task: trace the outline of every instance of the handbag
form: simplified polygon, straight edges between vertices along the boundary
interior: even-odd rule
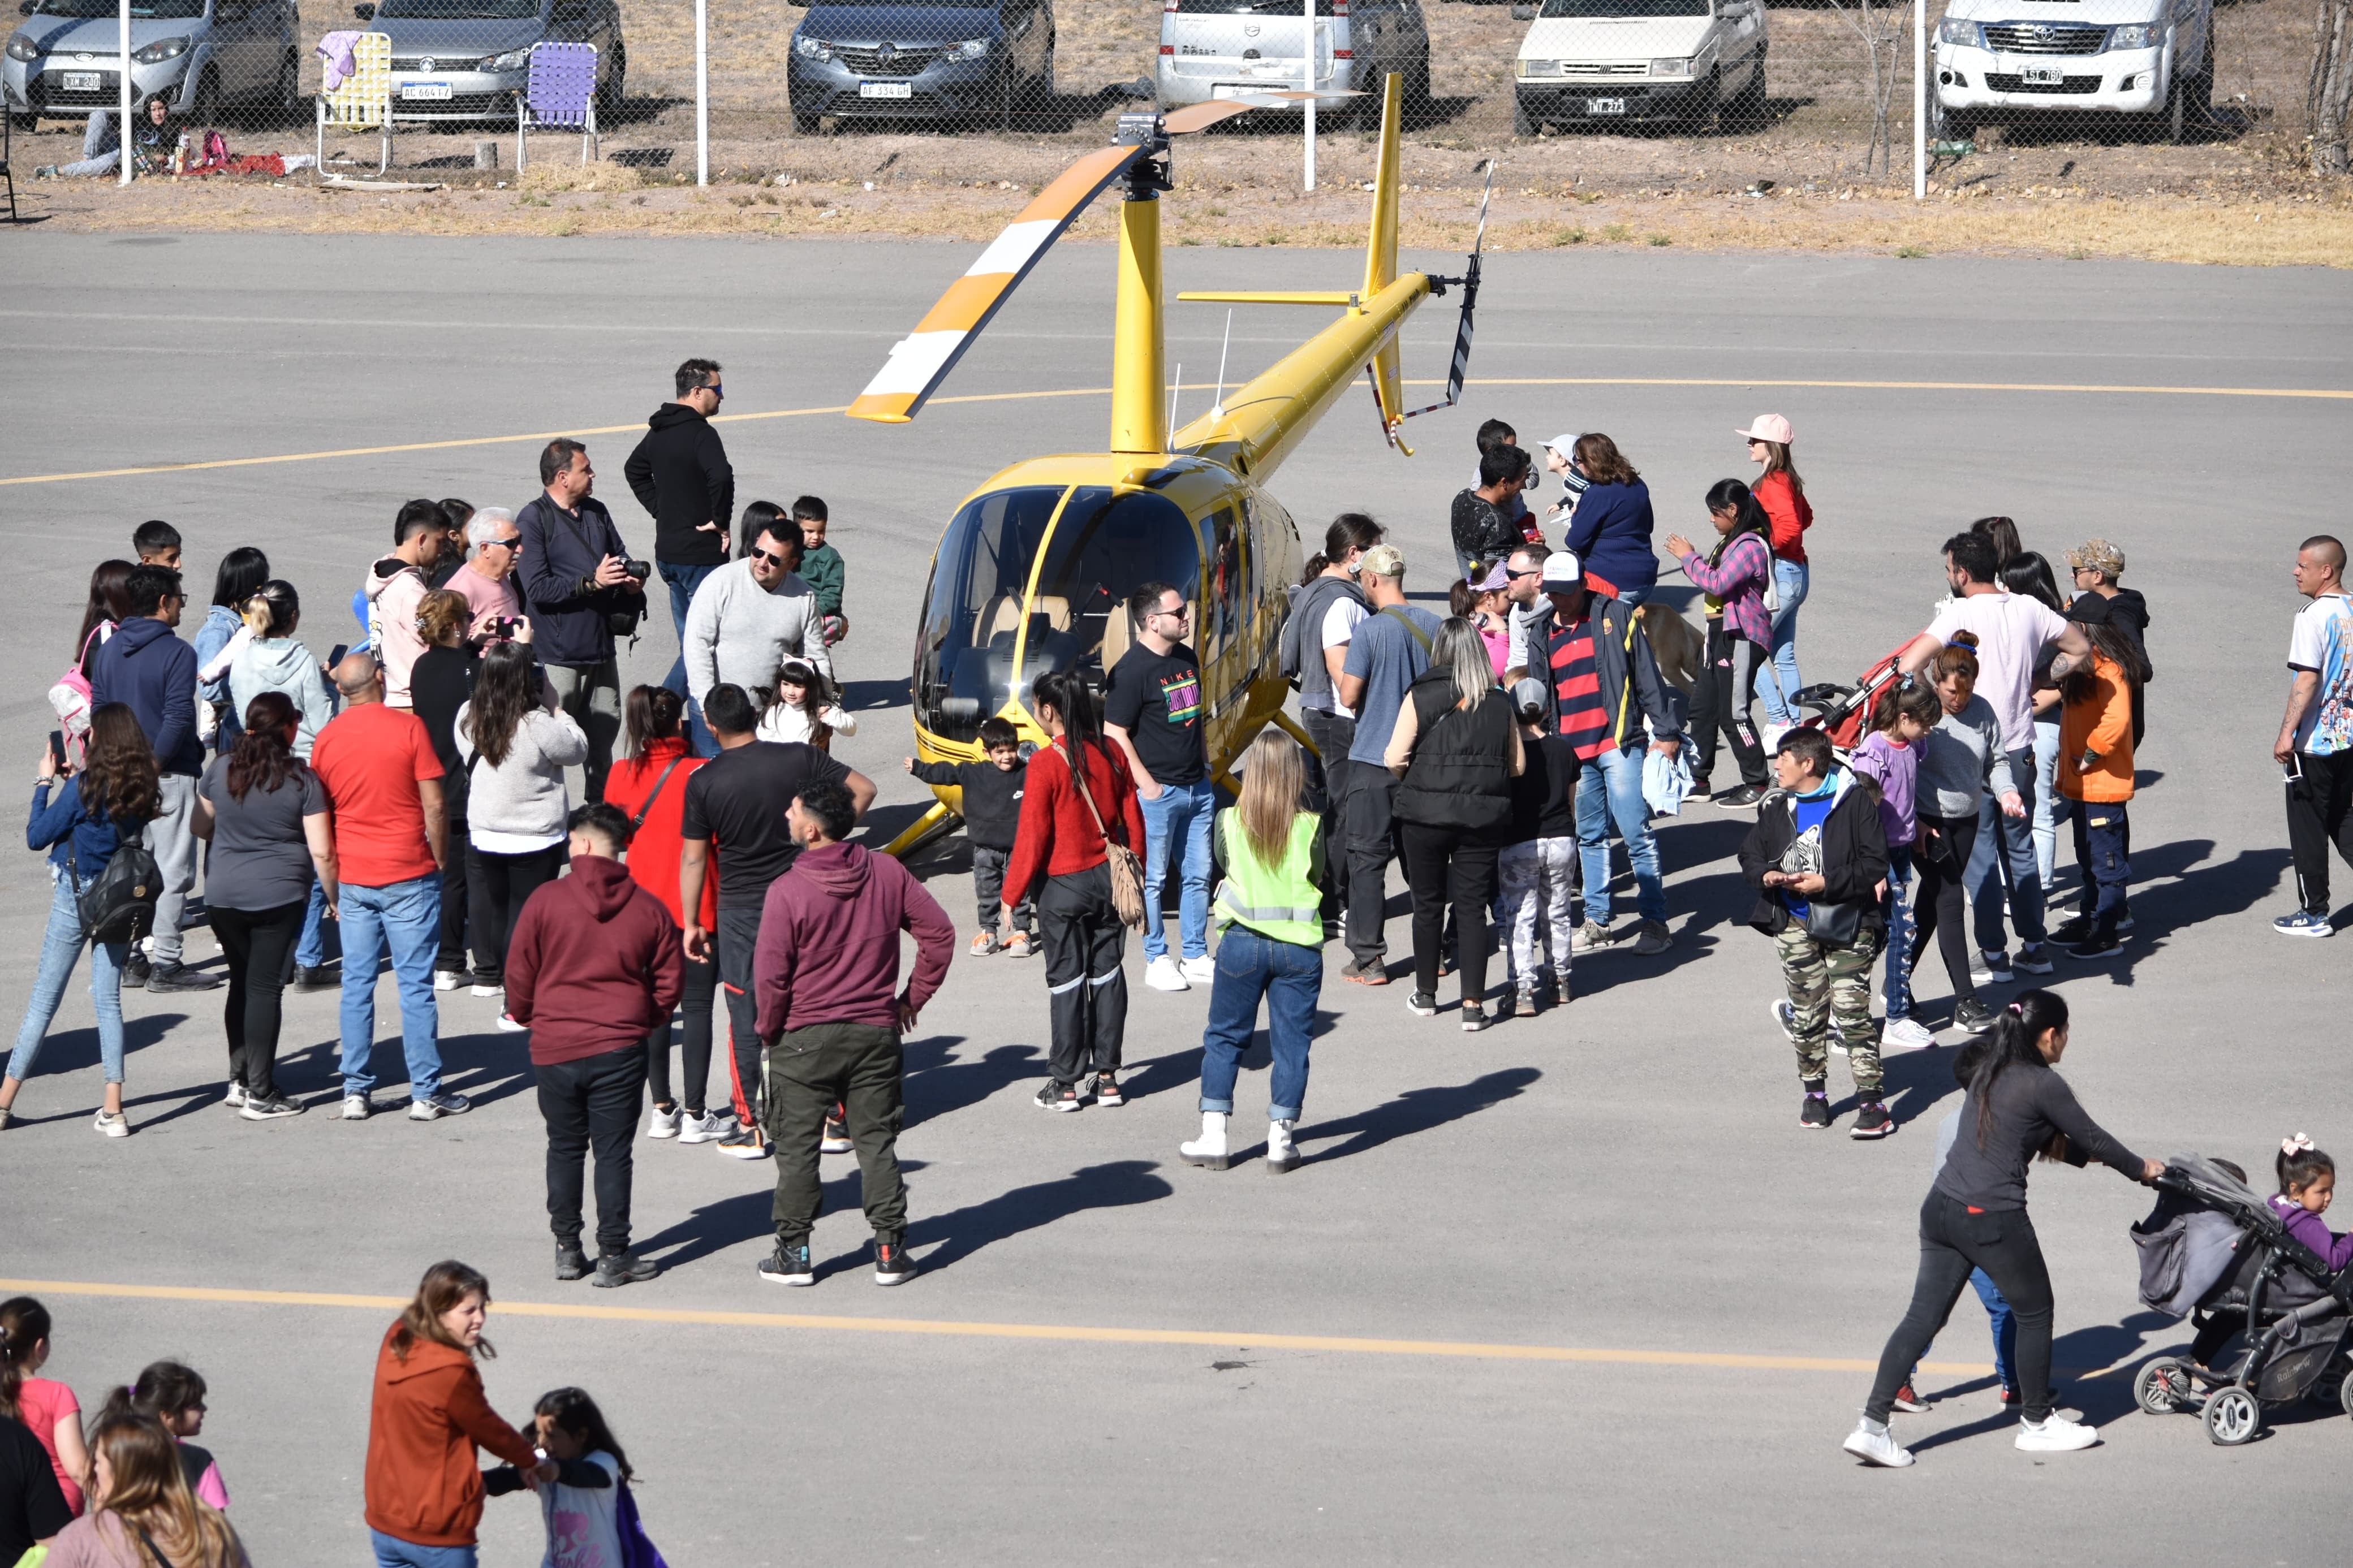
[[[1143,861],[1131,848],[1110,839],[1103,817],[1092,798],[1082,770],[1070,751],[1062,751],[1070,769],[1076,792],[1086,806],[1103,840],[1113,908],[1123,924],[1132,930],[1142,930],[1145,922]]]
[[[74,879],[78,915],[86,938],[94,942],[136,942],[151,931],[161,889],[160,869],[153,855],[138,838],[123,839],[105,868],[86,889],[81,886],[69,828],[67,840],[69,875]]]

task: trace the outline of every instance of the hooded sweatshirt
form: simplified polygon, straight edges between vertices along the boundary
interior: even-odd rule
[[[404,1360],[391,1347],[396,1322],[381,1345],[375,1375],[364,1476],[364,1519],[370,1529],[416,1545],[444,1547],[473,1545],[484,1495],[473,1450],[479,1446],[512,1464],[526,1468],[538,1463],[531,1444],[490,1408],[473,1358],[459,1349],[420,1338],[413,1342]]]
[[[282,691],[293,703],[301,721],[292,750],[297,758],[309,760],[316,734],[336,710],[319,661],[301,642],[290,637],[249,640],[238,651],[227,675],[227,698],[232,707],[231,729],[241,723],[248,703],[263,691]]]
[[[504,978],[508,1013],[531,1028],[530,1052],[533,1062],[543,1065],[575,1060],[640,1045],[654,1027],[665,1021],[682,993],[682,946],[679,928],[660,901],[634,880],[624,863],[600,855],[573,859],[568,876],[539,887],[527,900],[510,939]]]
[[[372,566],[364,589],[372,609],[371,641],[385,671],[386,705],[405,709],[411,708],[410,677],[414,665],[427,646],[417,626],[417,609],[429,588],[424,573],[394,556],[384,557]]]
[[[955,942],[955,927],[934,899],[896,859],[849,843],[806,848],[767,891],[753,961],[757,1034],[767,1042],[786,1031],[830,1022],[898,1028],[899,931],[913,933],[919,950],[905,1000],[919,1011],[936,991],[948,967]]]
[[[726,531],[733,517],[734,478],[721,438],[704,416],[692,407],[675,402],[663,404],[648,420],[649,430],[627,460],[623,473],[637,499],[656,521],[655,557],[661,563],[682,565],[719,565],[726,561]],[[720,524],[717,531],[703,530],[709,521]]]
[[[89,669],[92,710],[114,701],[130,706],[165,773],[195,776],[203,770],[203,746],[196,731],[197,663],[194,650],[162,622],[147,616],[125,619],[115,634],[90,656]]]

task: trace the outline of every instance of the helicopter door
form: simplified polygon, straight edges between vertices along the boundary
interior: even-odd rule
[[[1197,631],[1197,653],[1203,668],[1207,696],[1213,715],[1223,711],[1229,693],[1241,688],[1241,675],[1247,664],[1244,531],[1237,510],[1229,503],[1202,521],[1202,535],[1208,548]]]

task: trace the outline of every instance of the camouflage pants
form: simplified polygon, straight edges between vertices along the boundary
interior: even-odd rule
[[[1793,1026],[1800,1079],[1809,1085],[1824,1082],[1828,1072],[1828,1028],[1832,1018],[1845,1045],[1855,1089],[1865,1100],[1877,1098],[1882,1083],[1882,1066],[1871,1013],[1872,972],[1882,942],[1879,931],[1866,928],[1851,947],[1834,947],[1817,941],[1794,921],[1775,939],[1794,1016]]]

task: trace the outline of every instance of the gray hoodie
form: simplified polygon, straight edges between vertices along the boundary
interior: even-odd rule
[[[301,718],[292,750],[297,758],[309,760],[317,731],[335,714],[335,703],[318,660],[301,641],[291,637],[253,639],[237,652],[227,675],[232,711],[226,726],[241,726],[248,702],[266,690],[285,692]]]
[[[564,769],[586,763],[589,742],[579,725],[566,713],[537,707],[526,713],[502,763],[477,763],[470,733],[470,702],[458,709],[453,726],[458,752],[468,770],[467,819],[470,835],[480,847],[483,834],[509,835],[554,842],[563,839],[569,810]]]
[[[2006,753],[2001,747],[2000,721],[1985,698],[1974,695],[1958,714],[1947,712],[1922,742],[1915,788],[1915,807],[1918,812],[1947,819],[1974,818],[1978,814],[1980,800],[1989,792],[1996,799],[2017,789]]]

